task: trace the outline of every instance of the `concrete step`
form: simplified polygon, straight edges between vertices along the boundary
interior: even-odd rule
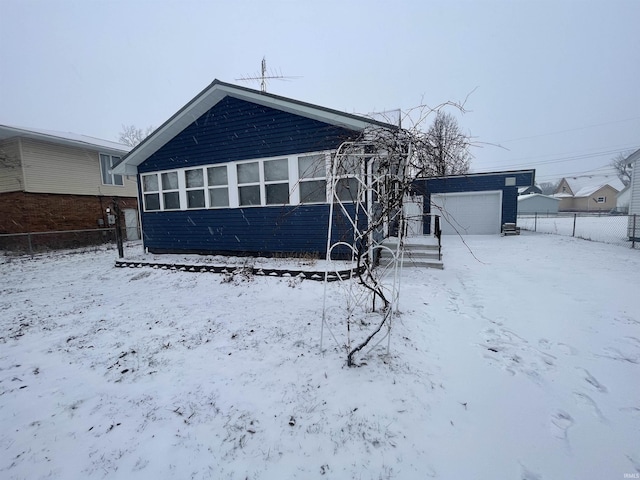
[[[437,250],[433,251],[405,251],[404,258],[407,259],[407,258],[416,260],[431,259],[439,260],[439,254]],[[392,254],[385,250],[381,250],[380,259],[392,259]]]
[[[409,259],[405,257],[402,263],[402,268],[428,268],[443,269],[443,262],[439,260],[420,259],[422,260]],[[381,258],[380,263],[381,266],[385,266],[389,262]]]

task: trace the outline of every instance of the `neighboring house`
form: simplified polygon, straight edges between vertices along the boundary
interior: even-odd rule
[[[558,209],[561,199],[559,198],[537,194],[529,194],[527,195],[522,195],[518,197],[518,214],[521,215],[536,214],[543,215],[554,215],[558,213]]]
[[[631,190],[630,185],[628,185],[616,195],[616,212],[624,214],[627,214],[629,210],[629,204],[631,196]]]
[[[559,211],[564,212],[608,212],[616,208],[616,199],[618,192],[624,188],[624,185],[617,176],[597,175],[586,175],[574,177],[565,177],[559,183],[553,196],[560,199]]]
[[[0,125],[0,234],[93,229],[109,226],[110,218],[106,211],[115,198],[127,219],[127,235],[129,239],[137,237],[137,187],[135,178],[112,173],[110,169],[130,148],[124,145],[81,135]]]
[[[442,234],[476,235],[481,234],[500,234],[503,223],[516,223],[518,203],[518,187],[534,186],[535,170],[520,170],[516,171],[480,173],[455,176],[418,179],[412,185],[413,192],[422,197],[422,212],[424,213],[423,234],[432,233],[436,216],[441,217]]]
[[[537,186],[533,185],[534,186],[522,187],[518,188],[518,195],[540,194],[542,194],[542,190]]]
[[[215,80],[127,155],[113,170],[115,174],[138,176],[140,187],[141,220],[144,247],[155,254],[180,252],[259,255],[292,254],[326,255],[329,214],[326,181],[330,157],[344,141],[358,138],[367,127],[397,128],[392,125],[271,94]],[[352,229],[345,218],[334,218],[332,241],[353,240]]]
[[[633,165],[630,184],[629,205],[629,214],[628,235],[630,239],[635,239],[636,241],[640,241],[640,149],[638,149],[628,157],[627,162]]]

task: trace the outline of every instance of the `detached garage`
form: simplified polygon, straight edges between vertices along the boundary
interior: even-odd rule
[[[518,188],[532,186],[535,180],[535,170],[472,174],[459,176],[419,179],[414,182],[412,191],[417,195],[422,196],[424,217],[423,226],[423,234],[432,233],[435,216],[439,216],[443,234],[479,235],[490,234],[500,234],[502,223],[516,223],[518,204]]]

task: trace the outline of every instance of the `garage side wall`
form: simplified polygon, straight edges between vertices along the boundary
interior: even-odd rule
[[[424,202],[423,211],[425,215],[431,214],[431,194],[446,193],[464,193],[502,190],[501,224],[509,222],[515,223],[517,218],[517,206],[518,188],[534,185],[535,177],[535,170],[521,171],[479,174],[472,174],[461,176],[419,179],[414,181],[412,189],[416,194],[423,196]],[[423,223],[423,234],[431,233],[430,221],[426,220]]]

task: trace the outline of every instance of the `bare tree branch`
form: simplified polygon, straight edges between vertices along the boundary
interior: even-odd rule
[[[147,127],[144,131],[134,125],[122,125],[122,129],[120,133],[119,139],[120,143],[133,147],[137,146],[140,143],[154,130],[152,126]]]

